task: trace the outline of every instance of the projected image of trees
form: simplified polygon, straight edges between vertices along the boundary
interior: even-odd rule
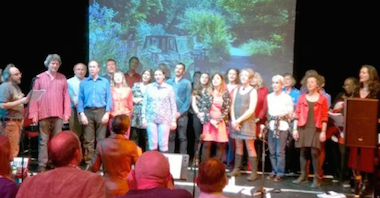
[[[205,71],[210,73],[223,72],[230,68],[242,68],[249,67],[261,73],[269,81],[272,75],[292,72],[293,64],[294,23],[295,11],[295,0],[148,0],[99,0],[90,2],[89,19],[90,59],[98,60],[102,66],[102,72],[105,73],[105,61],[110,58],[116,59],[120,70],[128,71],[128,59],[133,56],[139,57],[141,63],[140,70],[144,68],[157,68],[159,63],[166,63],[172,70],[177,62],[184,62],[187,67],[187,75],[191,75],[195,71]]]

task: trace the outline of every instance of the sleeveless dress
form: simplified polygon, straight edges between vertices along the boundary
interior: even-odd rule
[[[236,139],[256,139],[256,125],[255,118],[254,114],[251,116],[246,120],[241,123],[241,128],[239,132],[234,129],[233,128],[230,134],[230,137]],[[237,91],[236,96],[234,102],[234,109],[233,109],[235,116],[235,118],[238,118],[246,112],[249,108],[251,98],[250,97],[251,92],[257,90],[252,88],[251,91],[247,92],[248,93],[242,94],[240,93],[239,89],[235,91]]]

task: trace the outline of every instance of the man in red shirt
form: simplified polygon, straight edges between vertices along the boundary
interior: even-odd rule
[[[62,64],[60,56],[57,54],[49,54],[44,62],[44,64],[47,69],[48,70],[37,75],[37,78],[34,83],[33,90],[46,90],[38,101],[30,103],[29,112],[29,118],[35,123],[39,123],[39,139],[38,172],[42,172],[45,171],[48,160],[48,148],[47,146],[50,139],[62,131],[63,122],[68,122],[69,118],[71,115],[71,105],[68,90],[67,78],[62,74],[58,72],[58,70]]]
[[[140,82],[141,80],[141,76],[140,74],[136,72],[137,67],[138,69],[139,63],[139,59],[136,57],[131,57],[129,60],[129,70],[124,74],[125,76],[126,81],[129,87],[132,88],[135,82]]]

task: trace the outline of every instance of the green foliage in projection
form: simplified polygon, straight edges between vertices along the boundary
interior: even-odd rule
[[[90,32],[89,36],[90,42],[90,54],[89,56],[90,60],[94,60],[98,61],[101,68],[100,74],[105,74],[106,72],[105,63],[106,65],[106,60],[110,58],[115,59],[118,64],[119,70],[126,71],[126,53],[128,50],[125,42],[120,39],[121,25],[112,19],[118,14],[114,10],[106,7],[100,7],[98,3],[95,3],[89,6],[89,26]]]
[[[232,19],[237,19],[231,29],[235,34],[234,35],[236,39],[235,43],[240,45],[249,50],[250,53],[256,54],[256,53],[269,55],[284,52],[283,48],[288,40],[293,40],[293,37],[288,37],[286,33],[290,28],[294,28],[294,7],[290,0],[243,0],[245,1],[237,0],[217,0],[220,6],[227,10],[232,17]],[[242,28],[244,31],[233,31]]]
[[[223,16],[215,12],[209,10],[187,9],[184,16],[181,20],[181,22],[179,25],[180,28],[187,31],[191,35],[196,36],[197,42],[201,43],[206,46],[210,49],[210,56],[224,55],[228,54],[230,44],[232,40],[232,36],[227,25],[225,20]]]

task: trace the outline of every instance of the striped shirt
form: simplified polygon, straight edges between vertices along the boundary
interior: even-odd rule
[[[57,73],[54,79],[51,79],[51,76],[46,71],[38,75],[39,76],[34,83],[33,90],[45,90],[45,92],[37,102],[31,102],[29,109],[29,118],[32,119],[36,117],[40,120],[51,117],[58,117],[62,119],[66,116],[70,117],[71,113],[71,108],[70,99],[68,91],[68,86],[66,77],[62,73]]]

